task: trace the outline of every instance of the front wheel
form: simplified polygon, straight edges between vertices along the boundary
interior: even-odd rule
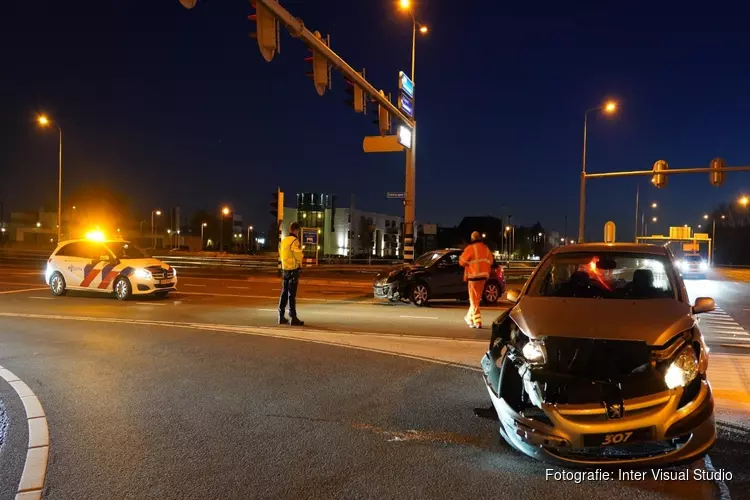
[[[497,282],[491,281],[486,283],[483,294],[483,299],[486,304],[495,304],[499,299],[501,294],[500,287]]]
[[[123,301],[129,299],[132,293],[130,281],[125,277],[120,277],[114,284],[114,293],[117,299]]]
[[[64,277],[59,272],[55,272],[50,278],[50,287],[51,291],[54,296],[64,296],[67,292],[66,285]]]
[[[410,294],[410,298],[412,303],[417,306],[421,307],[426,306],[429,300],[429,290],[427,286],[423,283],[418,283],[412,287]]]

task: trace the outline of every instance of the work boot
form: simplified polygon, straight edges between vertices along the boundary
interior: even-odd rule
[[[285,324],[283,325],[289,324],[289,319],[288,319],[283,315],[279,315],[278,320],[278,324],[280,325]]]
[[[299,320],[296,316],[294,317],[292,317],[289,321],[289,325],[294,326],[304,326],[304,321]]]

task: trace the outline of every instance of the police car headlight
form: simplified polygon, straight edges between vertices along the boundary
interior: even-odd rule
[[[706,261],[701,261],[700,265],[700,269],[704,271],[708,270],[708,265]]]
[[[143,269],[139,269],[135,270],[134,274],[136,278],[146,280],[150,280],[152,277],[151,273],[147,270]]]

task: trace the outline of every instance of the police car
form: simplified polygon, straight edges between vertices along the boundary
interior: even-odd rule
[[[113,294],[120,300],[125,300],[134,295],[148,295],[165,296],[176,289],[176,270],[167,264],[146,255],[139,249],[126,240],[110,240],[94,236],[89,238],[61,242],[49,258],[45,273],[45,281],[49,285],[53,295],[62,297],[69,290],[95,291]]]

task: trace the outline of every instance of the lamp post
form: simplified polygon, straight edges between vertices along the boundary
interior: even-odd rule
[[[61,216],[62,182],[62,128],[58,125],[53,125],[50,119],[45,115],[40,115],[37,119],[38,124],[43,127],[52,126],[57,126],[59,138],[58,159],[58,205],[57,228],[57,241],[60,242],[61,238],[61,229],[62,225]]]
[[[251,225],[249,226],[248,227],[247,240],[247,244],[248,252],[250,252],[252,251],[252,247],[251,245],[252,241],[251,237],[251,233],[253,230],[253,226]]]
[[[597,111],[601,110],[608,114],[613,114],[617,109],[617,103],[613,101],[609,101],[603,105],[592,108],[585,111],[584,116],[583,143],[582,168],[580,180],[579,216],[579,229],[578,240],[579,242],[584,241],[585,208],[586,165],[587,141],[587,124],[588,114],[593,111]]]
[[[154,248],[155,250],[156,240],[155,220],[154,216],[160,216],[162,212],[161,211],[157,209],[158,210],[152,210],[151,213],[151,222],[152,244],[152,248]]]
[[[230,213],[230,209],[226,206],[221,209],[220,224],[220,234],[219,251],[222,252],[223,250],[223,235],[224,217]]]
[[[204,222],[202,223],[201,224],[201,250],[203,250],[204,246],[204,230],[208,223]]]

